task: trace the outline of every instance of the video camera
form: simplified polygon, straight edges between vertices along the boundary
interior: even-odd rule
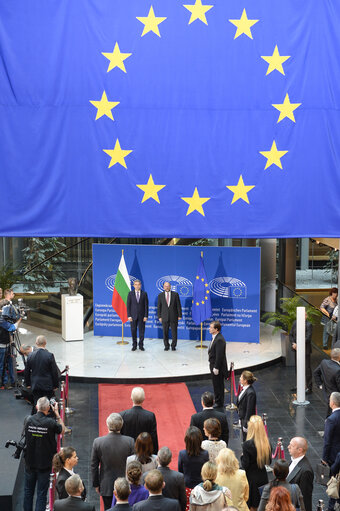
[[[19,297],[17,306],[12,305],[14,304],[8,303],[8,305],[4,305],[2,309],[2,318],[7,321],[11,323],[13,323],[17,322],[20,318],[24,320],[28,319],[27,318],[27,313],[30,309],[25,303],[23,299]]]
[[[25,449],[25,441],[26,440],[22,439],[18,442],[17,442],[13,440],[8,440],[5,445],[6,449],[7,448],[11,445],[15,447],[16,447],[16,449],[14,453],[12,455],[15,459],[19,459],[23,450]]]

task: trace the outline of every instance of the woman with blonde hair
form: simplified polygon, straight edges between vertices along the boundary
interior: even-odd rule
[[[231,504],[231,494],[227,487],[225,488],[216,484],[217,466],[208,460],[203,466],[201,472],[202,480],[203,482],[194,487],[190,495],[190,511],[220,511],[227,506]]]
[[[267,511],[295,511],[295,507],[292,504],[290,494],[288,490],[281,486],[276,487],[272,489],[270,493],[270,497],[265,509]]]
[[[243,452],[241,459],[242,468],[245,470],[249,485],[249,498],[247,503],[249,508],[253,510],[257,509],[260,499],[259,487],[260,487],[268,483],[268,477],[266,467],[266,465],[270,465],[272,460],[272,450],[263,424],[262,417],[255,415],[249,418],[248,427],[247,439],[243,444]]]
[[[249,487],[245,471],[240,469],[239,468],[239,463],[233,451],[228,448],[224,448],[219,453],[216,459],[217,469],[217,474],[216,483],[221,486],[228,487],[231,492],[232,498],[232,505],[236,507],[240,511],[250,511],[247,505],[247,501],[249,496]]]

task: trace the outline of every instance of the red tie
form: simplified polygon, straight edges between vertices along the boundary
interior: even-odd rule
[[[169,307],[170,299],[169,292],[167,292],[166,295],[166,299],[168,307]]]

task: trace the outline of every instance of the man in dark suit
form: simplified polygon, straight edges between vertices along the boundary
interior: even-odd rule
[[[331,414],[331,410],[329,406],[329,399],[332,392],[340,392],[340,349],[334,348],[331,352],[331,360],[327,359],[322,360],[318,367],[314,371],[314,377],[315,381],[319,388],[323,390],[324,397],[328,407],[327,417]]]
[[[100,494],[103,500],[105,511],[111,507],[113,494],[113,487],[115,479],[125,475],[127,457],[134,453],[134,439],[128,436],[121,435],[121,431],[123,424],[123,419],[118,413],[112,413],[106,420],[109,433],[105,436],[96,438],[93,443],[91,462],[92,481],[96,491]]]
[[[73,474],[66,480],[65,484],[65,488],[69,496],[64,499],[55,501],[54,506],[54,511],[95,511],[95,506],[91,504],[87,503],[83,501],[81,496],[84,488],[81,478],[78,474]]]
[[[168,498],[175,499],[179,502],[181,511],[185,511],[187,498],[186,497],[186,492],[184,479],[184,475],[181,473],[170,469],[169,467],[172,457],[172,453],[170,449],[166,446],[161,448],[158,452],[157,457],[159,466],[157,468],[161,473],[163,477],[165,485],[162,491],[163,496]]]
[[[332,411],[331,415],[327,419],[325,423],[323,452],[322,459],[324,463],[330,466],[334,463],[337,453],[340,452],[340,392],[333,392],[330,397],[329,404]]]
[[[290,483],[298,485],[302,493],[306,511],[312,511],[312,498],[314,474],[312,467],[306,456],[308,445],[306,439],[302,437],[293,437],[288,446],[288,450],[292,460],[289,467],[289,473],[286,480]]]
[[[59,386],[59,379],[58,368],[55,361],[54,355],[47,350],[46,347],[47,342],[45,336],[41,335],[36,338],[36,349],[27,358],[24,375],[27,388],[31,388],[35,405],[39,398],[45,396],[50,399]]]
[[[312,393],[312,385],[313,387],[311,364],[312,342],[312,334],[313,326],[307,319],[307,315],[306,313],[305,330],[305,372],[306,390],[306,394]],[[289,338],[291,343],[291,346],[295,353],[295,367],[296,365],[296,351],[297,347],[296,342],[296,321],[294,321],[291,330],[289,334]]]
[[[141,432],[148,432],[151,436],[153,444],[153,451],[155,455],[158,450],[157,424],[155,415],[153,412],[143,409],[142,405],[145,399],[145,393],[143,388],[139,387],[135,387],[131,393],[131,399],[134,406],[130,409],[120,412],[120,414],[124,421],[121,433],[131,437],[135,440]]]
[[[145,478],[145,485],[149,492],[149,497],[147,500],[141,501],[133,505],[133,511],[181,511],[179,503],[177,500],[164,497],[162,493],[164,486],[164,481],[163,476],[159,470],[155,469],[148,472]]]
[[[170,346],[169,343],[169,327],[171,328],[172,336],[172,340],[171,349],[175,352],[177,343],[177,332],[178,322],[182,317],[182,311],[179,296],[177,292],[171,291],[171,286],[169,282],[165,282],[163,287],[164,291],[158,295],[157,313],[159,320],[162,323],[163,331],[164,351],[168,351]]]
[[[203,426],[205,421],[210,418],[214,418],[218,419],[221,425],[221,440],[224,440],[228,446],[229,434],[229,430],[227,418],[225,413],[218,411],[213,408],[214,402],[214,397],[212,393],[207,391],[202,394],[201,398],[201,402],[203,410],[191,416],[190,426],[195,426],[200,429],[203,437],[203,440],[207,440],[208,438],[205,434]]]
[[[226,354],[226,342],[221,332],[221,325],[219,321],[214,321],[210,324],[209,331],[212,336],[212,340],[208,349],[208,354],[210,370],[212,377],[212,381],[214,390],[215,402],[215,407],[219,408],[224,406],[224,393],[225,379],[228,373]]]
[[[132,511],[132,505],[131,507],[128,501],[128,498],[131,492],[130,486],[128,480],[122,477],[123,478],[117,478],[114,483],[114,494],[116,498],[116,503],[114,507],[109,511]]]
[[[137,348],[137,324],[139,329],[139,350],[144,351],[144,344],[145,323],[148,318],[148,296],[146,292],[141,290],[141,280],[135,280],[133,284],[134,290],[129,292],[127,299],[127,310],[128,320],[130,321],[132,338],[133,343],[132,347],[132,351],[135,351]]]

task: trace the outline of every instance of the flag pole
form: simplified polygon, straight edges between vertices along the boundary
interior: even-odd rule
[[[200,345],[196,345],[195,348],[200,349],[205,349],[208,347],[205,345],[203,345],[203,324],[201,321],[200,326]],[[201,256],[203,259],[203,251],[201,251]]]
[[[128,341],[124,341],[124,324],[122,320],[122,337],[121,341],[117,341],[117,344],[120,345],[126,345],[130,343]],[[124,253],[124,249],[122,249],[122,257]]]

